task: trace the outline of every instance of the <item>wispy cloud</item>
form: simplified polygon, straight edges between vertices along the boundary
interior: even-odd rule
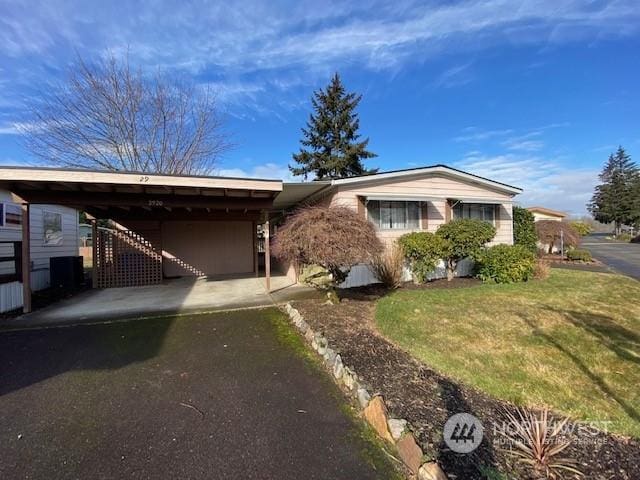
[[[453,140],[457,142],[477,142],[492,139],[496,137],[503,137],[514,132],[514,129],[501,129],[487,130],[474,126],[466,127],[459,136],[454,137]]]
[[[35,55],[44,60],[63,51],[93,55],[107,51],[128,53],[136,63],[152,68],[172,68],[200,75],[213,71],[238,78],[254,74],[261,78],[270,72],[282,73],[294,69],[309,82],[325,76],[333,69],[353,64],[373,71],[392,70],[444,54],[489,47],[506,38],[511,44],[568,42],[583,38],[628,35],[640,30],[640,12],[634,0],[605,0],[597,2],[582,2],[575,0],[545,0],[536,2],[507,0],[469,0],[438,4],[407,0],[401,0],[391,5],[381,0],[367,0],[357,3],[301,1],[292,3],[251,1],[238,3],[199,1],[190,2],[158,1],[144,7],[121,0],[102,4],[99,19],[91,2],[42,0],[26,3],[15,0],[6,0],[0,7],[0,57],[13,58]],[[435,83],[447,87],[470,82],[470,63],[449,67]],[[230,103],[243,96],[232,88],[223,97]],[[256,97],[266,95],[264,85],[254,85]]]
[[[503,146],[510,150],[519,151],[526,151],[531,152],[541,150],[546,144],[539,138],[542,134],[542,131],[534,131],[526,134],[509,138],[502,142]]]
[[[233,168],[222,168],[215,172],[218,175],[228,177],[254,178],[271,179],[281,179],[285,181],[292,181],[293,178],[287,164],[279,164],[271,162],[254,166],[249,169]]]
[[[515,199],[524,206],[541,205],[565,211],[575,215],[581,215],[586,213],[586,205],[592,196],[593,190],[598,180],[598,171],[590,168],[568,168],[562,164],[562,159],[552,158],[547,158],[541,155],[512,153],[500,155],[484,155],[476,152],[472,155],[468,155],[456,164],[459,168],[523,188],[524,192]]]
[[[472,63],[470,62],[464,64],[451,67],[440,74],[433,83],[434,87],[440,87],[449,88],[461,86],[468,84],[473,80],[473,75],[470,69]]]

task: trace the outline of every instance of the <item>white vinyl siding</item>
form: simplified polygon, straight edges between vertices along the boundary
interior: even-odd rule
[[[31,205],[30,210],[31,277],[32,289],[37,291],[48,287],[50,283],[49,268],[49,259],[53,257],[78,255],[78,213],[75,209],[54,205]],[[44,210],[62,214],[62,241],[56,245],[44,245],[44,238],[45,234],[43,226]],[[19,281],[0,285],[0,312],[20,307],[22,303],[22,288]],[[0,241],[22,241],[22,230],[19,225],[15,226],[0,226]],[[11,256],[13,252],[13,246],[9,244],[0,244],[0,256]],[[0,263],[0,274],[9,274],[14,273],[13,263]],[[4,190],[0,190],[0,203],[15,205],[11,201],[11,194]]]

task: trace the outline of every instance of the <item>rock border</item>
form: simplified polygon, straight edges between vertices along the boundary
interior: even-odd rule
[[[376,393],[372,395],[355,371],[344,364],[340,355],[337,351],[329,346],[328,341],[322,333],[314,331],[298,311],[289,302],[282,307],[298,331],[314,351],[318,353],[337,384],[345,390],[356,400],[356,404],[360,407],[362,415],[381,439],[390,444],[394,445],[402,462],[411,473],[412,477],[421,480],[447,480],[447,477],[437,463],[432,461],[424,462],[424,453],[416,441],[409,423],[404,419],[389,418],[387,407],[381,394]]]

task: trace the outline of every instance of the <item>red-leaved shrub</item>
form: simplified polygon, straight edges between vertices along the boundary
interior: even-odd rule
[[[275,235],[273,246],[274,255],[279,258],[299,265],[316,264],[321,266],[331,273],[335,285],[342,283],[347,276],[351,267],[359,263],[368,263],[383,251],[383,246],[377,236],[373,225],[355,211],[344,207],[324,207],[314,206],[301,208],[289,217]]]

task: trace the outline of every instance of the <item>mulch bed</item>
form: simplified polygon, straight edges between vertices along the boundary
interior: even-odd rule
[[[494,434],[488,426],[504,418],[505,409],[513,409],[509,404],[441,375],[377,333],[374,323],[375,301],[386,293],[379,286],[341,291],[342,302],[338,305],[328,305],[319,300],[305,300],[294,304],[314,330],[324,332],[330,344],[340,353],[345,365],[352,367],[372,393],[382,393],[393,417],[408,420],[425,454],[437,460],[450,478],[465,479],[484,479],[480,466],[489,466],[527,480],[535,478],[505,452],[493,447]],[[590,479],[640,479],[640,442],[598,432],[591,440],[595,442],[586,446],[573,444],[563,453],[578,461],[580,470]],[[485,441],[471,454],[463,455],[450,451],[442,440],[442,429],[449,416],[460,412],[471,413],[483,421]],[[452,282],[431,282],[425,286],[409,288],[463,288],[476,283],[474,279],[457,279]]]

